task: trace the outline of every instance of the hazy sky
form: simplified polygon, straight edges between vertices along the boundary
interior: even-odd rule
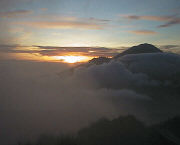
[[[162,48],[163,45],[166,50],[173,52],[179,52],[180,46],[180,0],[98,0],[22,0],[0,0],[0,27],[1,31],[0,36],[0,59],[19,59],[47,61],[57,61],[62,60],[68,62],[87,61],[93,57],[104,56],[113,56],[120,52],[128,47],[142,43],[150,43]],[[68,55],[72,57],[63,57]],[[69,48],[63,48],[61,47],[71,47]],[[80,48],[73,48],[75,47],[82,47]]]
[[[179,38],[180,30],[180,1],[178,0],[124,0],[1,0],[0,13],[0,26],[1,30],[0,39],[0,43],[8,45],[11,44],[25,45],[62,46],[97,46],[110,47],[129,46],[145,42],[147,42],[159,45],[170,44],[180,44],[180,36]]]

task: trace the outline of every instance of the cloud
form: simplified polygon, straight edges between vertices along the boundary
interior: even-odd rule
[[[97,22],[99,21],[100,22],[108,22],[112,20],[105,19],[101,19],[93,17],[90,17],[89,20]]]
[[[173,25],[180,24],[180,18],[175,15],[169,16],[160,16],[146,15],[142,16],[136,15],[120,15],[124,17],[123,18],[130,20],[142,20],[153,21],[157,21],[164,22],[166,23],[158,26],[159,28],[172,26]]]
[[[156,16],[146,15],[142,16],[134,15],[127,15],[123,16],[123,17],[130,20],[142,20],[157,21],[164,21],[162,22],[171,20],[175,17],[173,16]]]
[[[158,26],[159,28],[168,27],[173,25],[180,24],[180,18],[176,18],[174,19],[173,19],[164,24]]]
[[[17,11],[12,11],[0,12],[0,17],[5,18],[13,18],[25,16],[33,13],[33,11],[29,10],[15,10]]]
[[[99,24],[94,23],[82,22],[66,22],[58,21],[60,22],[55,21],[57,22],[40,21],[38,22],[21,22],[16,24],[19,24],[27,26],[39,28],[54,29],[75,29],[73,28],[82,29],[92,29],[99,30],[104,28],[104,26]]]
[[[81,86],[76,84],[82,79],[71,78],[72,77],[62,78],[55,74],[69,67],[65,64],[57,63],[51,63],[23,61],[1,61],[0,70],[0,79],[1,77],[0,86],[0,90],[1,94],[0,101],[1,102],[0,109],[0,118],[2,118],[0,126],[1,130],[4,134],[0,136],[1,143],[6,144],[11,144],[15,143],[19,140],[22,140],[22,137],[27,139],[34,138],[43,133],[51,133],[56,134],[75,131],[80,128],[104,116],[111,117],[117,114],[116,110],[112,104],[107,102],[104,98],[105,92],[114,92],[107,90],[95,90],[90,87],[92,84],[84,82]],[[119,92],[113,94],[115,98]],[[72,79],[76,82],[70,82]]]
[[[106,57],[110,57],[114,56],[120,52],[124,49],[127,49],[125,48],[121,48],[115,49],[111,48],[99,47],[63,47],[45,46],[27,46],[9,45],[0,45],[0,53],[10,53],[8,54],[12,53],[17,54],[15,53],[21,54],[19,53],[23,54],[24,53],[34,55],[32,54],[36,55],[39,54],[39,58],[41,56],[57,56],[74,55],[80,55],[92,57],[102,56]]]
[[[50,14],[47,14],[43,15],[33,16],[33,21],[23,21],[15,22],[15,24],[23,25],[33,27],[39,28],[52,29],[92,29],[97,30],[104,29],[107,25],[110,20],[105,19],[101,19],[92,17],[88,18],[83,18],[72,16],[65,16],[54,14],[55,15]]]
[[[146,75],[152,79],[158,80],[162,80],[164,81],[169,79],[174,75],[178,74],[180,71],[180,55],[171,53],[155,53],[153,54],[148,54],[130,55],[125,56],[121,58],[120,57],[120,62],[122,62],[127,66],[128,64],[128,70],[129,70],[134,73],[142,73]]]
[[[4,10],[11,9],[17,6],[17,7],[22,5],[23,4],[29,4],[37,0],[1,0],[1,5],[0,6],[1,10]]]
[[[178,85],[179,85],[178,73],[180,72],[180,55],[169,53],[155,53],[153,54],[133,54],[124,56],[115,61],[106,64],[98,65],[92,65],[88,67],[81,66],[74,68],[74,73],[71,75],[62,76],[56,75],[60,72],[72,68],[65,64],[59,63],[55,63],[23,61],[1,61],[0,68],[0,90],[1,94],[0,101],[0,114],[1,122],[0,127],[3,134],[0,138],[3,144],[12,143],[17,142],[18,139],[32,139],[43,133],[51,133],[56,134],[69,132],[73,132],[102,117],[114,118],[115,116],[131,114],[144,121],[151,123],[171,117],[180,113],[179,102],[180,102]],[[55,49],[66,49],[64,48],[40,47],[42,50]],[[78,51],[84,51],[83,48],[77,48]],[[106,48],[102,48],[102,51],[106,51]],[[85,51],[89,51],[86,47]]]
[[[91,78],[91,80],[97,81],[97,82],[99,86],[97,87],[116,89],[132,89],[134,85],[140,87],[146,85],[153,86],[157,86],[155,85],[159,83],[158,82],[149,80],[149,76],[144,73],[138,72],[140,73],[134,73],[127,68],[126,67],[124,64],[125,63],[119,62],[114,61],[107,64],[99,65],[94,65],[86,69],[82,68],[78,68],[75,72],[75,76],[76,74],[77,76],[85,79],[86,78]]]
[[[119,58],[119,60],[110,62],[110,63],[99,65],[94,65],[87,68],[85,68],[81,67],[74,71],[75,75],[87,78],[90,78],[99,84],[96,86],[101,88],[118,89],[128,89],[136,91],[140,93],[142,91],[148,89],[146,88],[151,88],[150,91],[145,91],[146,95],[151,95],[153,88],[156,89],[156,93],[153,93],[154,97],[157,95],[155,95],[159,90],[159,92],[164,93],[164,90],[168,92],[169,93],[165,94],[163,94],[168,96],[170,92],[169,92],[168,91],[172,89],[176,92],[176,85],[178,85],[174,79],[178,79],[178,75],[180,74],[180,57],[178,54],[168,53],[152,53],[148,54],[137,54],[127,55]],[[177,94],[173,96],[177,96],[176,97],[180,94],[177,93]],[[165,87],[169,87],[169,90],[165,90],[168,88]]]
[[[157,32],[149,30],[136,30],[132,31],[129,31],[129,32],[140,35],[152,35],[157,34]]]
[[[64,55],[70,53],[68,54],[73,53],[78,53],[82,55],[89,56],[104,56],[108,57],[109,56],[113,56],[117,54],[121,51],[123,50],[119,48],[119,49],[108,48],[102,47],[50,47],[52,46],[48,47],[39,46],[39,48],[43,49],[45,49],[41,51],[40,54],[45,55],[51,56],[54,55]]]
[[[178,54],[180,54],[180,45],[161,45],[163,46],[159,46],[159,48],[166,52],[170,52]]]
[[[137,110],[132,114],[136,114],[137,116],[146,120],[156,121],[160,119],[165,118],[170,115],[180,114],[177,108],[179,108],[179,103],[176,101],[179,100],[179,93],[178,89],[180,85],[179,75],[180,73],[180,55],[176,54],[168,53],[152,53],[147,54],[133,54],[124,56],[119,58],[119,60],[110,62],[110,63],[99,65],[93,65],[89,67],[81,67],[75,69],[73,74],[75,78],[80,78],[89,82],[93,82],[94,86],[97,90],[99,89],[122,90],[127,90],[132,91],[143,96],[139,97],[146,99],[151,97],[152,101],[148,103],[142,102],[137,101],[135,106],[134,102],[130,98],[131,105],[135,107],[134,110]],[[123,95],[119,95],[113,102],[117,104],[117,108],[122,106],[123,102],[124,104],[128,103],[121,100]],[[139,102],[141,107],[139,108],[136,106]],[[145,113],[140,109],[143,106]],[[161,116],[158,115],[160,112]],[[171,102],[168,101],[171,100]]]
[[[15,0],[17,1],[13,0],[1,0],[1,6],[0,4],[1,11],[2,9],[6,9],[13,8],[11,7],[17,4],[15,3],[18,3],[22,1],[23,0]]]
[[[107,24],[108,20],[93,18],[83,18],[71,17],[63,16],[65,17],[59,16],[55,16],[55,15],[50,18],[53,20],[49,21],[32,21],[26,22],[28,21],[22,22],[17,22],[16,24],[24,25],[27,26],[40,28],[53,29],[93,29],[97,30],[104,29]],[[39,17],[45,18],[50,17],[47,15],[43,16],[41,16]]]
[[[40,8],[41,12],[42,10],[43,12],[48,10],[48,8]]]
[[[169,49],[180,48],[180,45],[164,45],[159,47],[161,48],[159,49]]]

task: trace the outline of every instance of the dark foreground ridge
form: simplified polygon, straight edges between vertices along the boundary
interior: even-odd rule
[[[128,115],[130,116],[122,116],[112,120],[109,120],[105,118],[103,118],[92,124],[88,127],[82,129],[78,132],[76,136],[66,135],[57,136],[45,135],[40,136],[38,140],[34,143],[19,143],[19,145],[122,145],[175,145],[179,145],[180,143],[180,117],[176,117],[167,121],[151,126],[146,126],[145,124],[138,120],[133,116]]]

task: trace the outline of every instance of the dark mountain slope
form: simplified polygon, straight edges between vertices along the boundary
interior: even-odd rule
[[[143,44],[141,44],[137,46],[134,46],[130,48],[115,56],[114,59],[116,59],[122,56],[130,54],[134,54],[147,53],[162,53],[162,51],[153,45],[145,43]]]
[[[143,44],[141,44],[137,46],[130,47],[130,48],[126,50],[121,53],[120,53],[112,58],[101,57],[95,58],[94,58],[87,63],[92,64],[94,64],[99,65],[104,63],[108,63],[112,60],[117,59],[120,57],[131,54],[135,54],[148,53],[160,53],[164,52],[162,51],[153,45],[145,43]]]

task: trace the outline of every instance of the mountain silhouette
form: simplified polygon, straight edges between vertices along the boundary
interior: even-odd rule
[[[162,51],[153,45],[152,44],[144,43],[145,44],[141,44],[137,46],[130,47],[130,48],[115,56],[114,59],[116,59],[122,56],[132,54],[147,53],[162,53]]]
[[[141,44],[136,46],[131,47],[128,49],[111,58],[105,57],[100,57],[94,58],[88,61],[88,63],[81,64],[76,66],[76,67],[63,71],[57,74],[60,76],[70,75],[73,74],[74,70],[75,69],[81,67],[88,67],[95,64],[96,65],[100,65],[104,63],[108,63],[112,60],[115,60],[119,58],[120,57],[131,54],[149,53],[163,53],[163,51],[162,51],[153,45],[152,44],[144,43],[145,44]]]
[[[112,60],[117,59],[120,57],[131,54],[149,53],[160,53],[164,52],[162,51],[153,45],[152,44],[144,43],[145,44],[141,44],[136,46],[130,47],[130,48],[126,50],[121,53],[120,53],[112,58],[102,57],[94,58],[87,63],[92,64],[94,64],[99,65],[104,63],[108,63]]]

